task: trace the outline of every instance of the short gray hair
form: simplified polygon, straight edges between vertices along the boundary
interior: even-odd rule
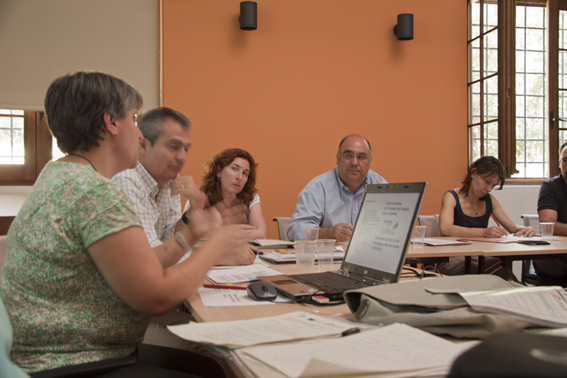
[[[104,114],[108,113],[113,119],[121,119],[130,111],[134,109],[138,111],[143,107],[143,98],[137,90],[119,78],[104,73],[80,71],[68,74],[53,81],[48,89],[44,103],[49,129],[57,141],[57,145],[62,152],[67,153],[74,151],[88,151],[92,148],[101,146],[98,141],[105,139],[105,133],[102,127]]]
[[[160,135],[163,133],[162,125],[165,120],[170,119],[178,123],[187,131],[192,125],[191,121],[182,113],[167,107],[160,107],[151,110],[144,114],[138,124],[138,126],[145,139],[149,140],[152,146]]]

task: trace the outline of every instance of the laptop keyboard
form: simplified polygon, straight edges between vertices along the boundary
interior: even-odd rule
[[[290,276],[302,283],[314,286],[325,292],[340,291],[362,288],[369,286],[368,284],[358,281],[337,274],[327,273],[329,274],[314,273],[310,274],[299,274]]]

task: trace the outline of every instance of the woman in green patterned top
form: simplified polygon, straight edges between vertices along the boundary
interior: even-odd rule
[[[162,315],[196,292],[207,272],[219,259],[235,253],[245,242],[248,231],[241,225],[223,226],[220,214],[214,210],[193,209],[189,217],[190,227],[183,226],[173,238],[155,249],[151,248],[128,197],[110,178],[120,171],[137,166],[138,142],[142,136],[136,125],[137,114],[143,103],[139,92],[118,78],[100,73],[77,72],[56,79],[48,89],[45,105],[49,127],[60,149],[66,156],[47,165],[8,232],[8,251],[4,266],[0,290],[14,330],[14,344],[10,358],[27,372],[37,371],[130,355],[142,340],[151,316]],[[189,247],[201,238],[208,231],[208,241],[185,261],[176,265]]]

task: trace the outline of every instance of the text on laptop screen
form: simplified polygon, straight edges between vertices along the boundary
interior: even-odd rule
[[[406,241],[413,229],[412,219],[419,199],[420,193],[366,193],[349,246],[345,262],[364,266],[389,273],[396,273]]]

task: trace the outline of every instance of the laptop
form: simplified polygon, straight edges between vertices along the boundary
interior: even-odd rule
[[[321,295],[333,300],[341,300],[344,292],[348,290],[370,286],[398,282],[405,260],[406,254],[411,242],[412,232],[418,216],[427,186],[426,182],[419,183],[405,183],[373,184],[367,186],[347,249],[340,270],[327,272],[305,274],[266,276],[258,277],[261,281],[273,285],[280,294],[298,301],[307,296]]]

